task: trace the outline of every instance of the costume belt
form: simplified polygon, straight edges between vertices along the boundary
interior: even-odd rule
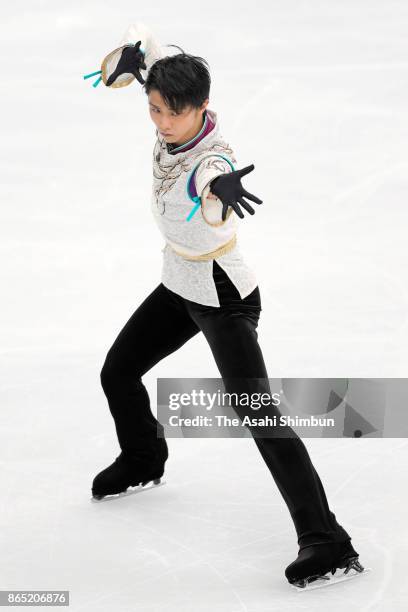
[[[214,259],[228,252],[234,248],[236,244],[237,240],[236,233],[228,242],[214,250],[210,252],[200,255],[192,255],[183,253],[177,250],[171,245],[167,243],[177,254],[188,260],[195,261],[205,261]]]

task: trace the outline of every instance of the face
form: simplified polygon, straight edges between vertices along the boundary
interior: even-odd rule
[[[186,142],[195,136],[202,127],[203,119],[203,113],[210,100],[206,99],[200,108],[187,107],[178,114],[167,106],[160,93],[156,90],[151,90],[148,96],[149,110],[151,118],[160,133],[165,140],[167,142],[176,144]]]

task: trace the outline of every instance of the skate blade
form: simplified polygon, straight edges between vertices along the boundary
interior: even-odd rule
[[[149,481],[144,487],[142,484],[132,487],[128,487],[127,490],[120,493],[106,495],[100,498],[92,496],[91,498],[91,502],[98,503],[115,500],[135,494],[150,490],[151,489],[155,489],[161,486],[166,484],[166,481],[162,480],[156,484],[154,481]]]
[[[337,569],[335,574],[328,573],[307,584],[303,587],[298,586],[294,584],[290,585],[300,592],[304,592],[332,585],[363,575],[373,570],[370,568],[364,568],[363,572],[352,569],[351,568],[347,574],[344,573],[344,569]]]

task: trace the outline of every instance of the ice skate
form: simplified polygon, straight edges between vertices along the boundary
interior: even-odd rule
[[[94,479],[92,486],[92,501],[98,502],[111,500],[148,490],[166,484],[162,479],[164,472],[164,465],[168,455],[167,445],[164,439],[159,443],[161,447],[152,460],[152,454],[146,451],[141,451],[130,454],[122,452],[115,460],[112,464],[100,472]]]
[[[300,549],[297,559],[286,568],[285,574],[290,584],[300,591],[310,590],[344,581],[370,571],[370,568],[364,568],[358,560],[359,556],[349,541],[341,543],[330,543],[311,545]]]

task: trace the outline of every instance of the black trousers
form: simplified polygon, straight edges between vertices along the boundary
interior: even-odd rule
[[[259,286],[243,300],[223,269],[213,259],[213,275],[220,303],[219,308],[199,304],[185,299],[168,289],[161,283],[142,302],[124,326],[107,354],[101,373],[101,381],[115,425],[120,447],[125,452],[153,448],[157,439],[157,430],[162,427],[152,413],[148,394],[141,377],[163,358],[180,348],[197,333],[202,332],[209,344],[227,391],[241,391],[253,392],[264,386],[268,376],[256,331],[261,310],[261,302]],[[299,547],[317,543],[349,540],[350,536],[337,522],[329,507],[322,483],[311,461],[303,441],[290,428],[290,437],[253,437],[256,444],[289,510],[296,530]],[[236,408],[240,419],[244,416]]]

